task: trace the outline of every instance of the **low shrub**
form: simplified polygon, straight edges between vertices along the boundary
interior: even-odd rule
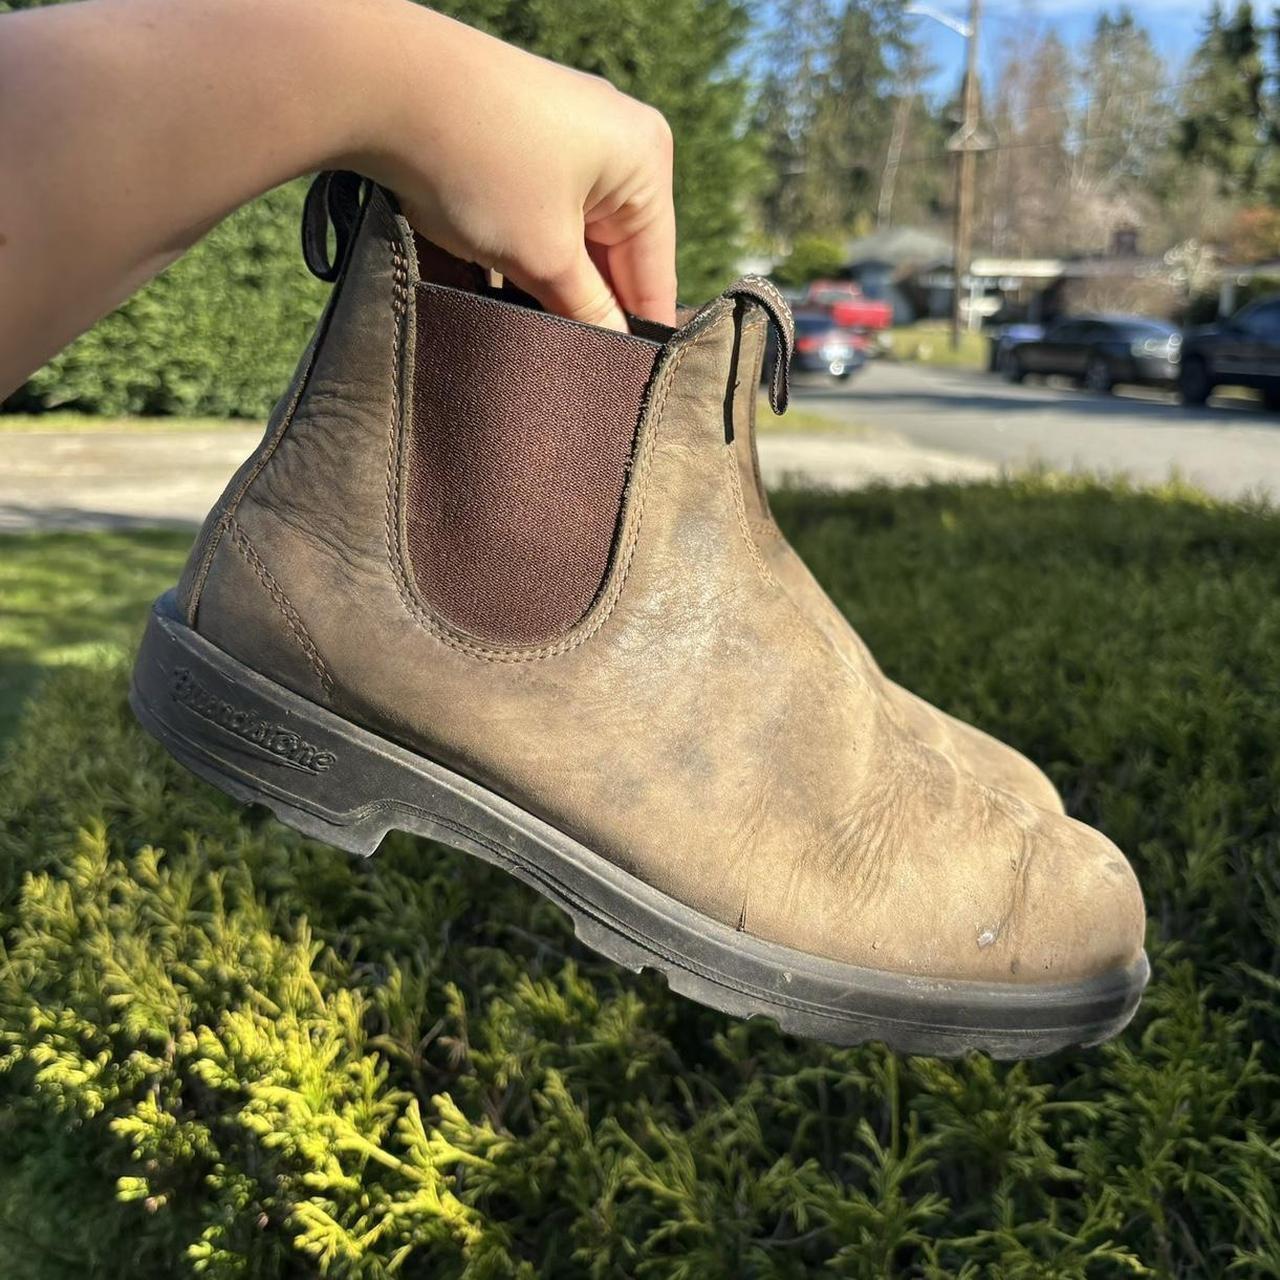
[[[844,242],[832,236],[807,235],[798,239],[789,252],[774,268],[772,276],[778,283],[789,286],[803,286],[818,278],[836,278],[848,262]]]
[[[130,720],[121,663],[60,672],[28,708],[0,780],[0,1257],[23,1279],[203,1276],[659,1277],[736,1280],[746,1277],[1208,1277],[1280,1275],[1280,965],[1280,752],[1280,518],[1269,511],[1219,507],[1192,495],[1035,478],[1020,482],[835,496],[785,492],[776,499],[783,525],[895,677],[1032,752],[1063,787],[1071,810],[1109,832],[1133,856],[1147,892],[1155,978],[1134,1025],[1115,1044],[1023,1065],[896,1058],[875,1046],[839,1051],[713,1014],[671,995],[659,979],[620,972],[579,947],[559,913],[499,873],[430,843],[393,836],[370,862],[349,860],[231,803],[175,766]]]

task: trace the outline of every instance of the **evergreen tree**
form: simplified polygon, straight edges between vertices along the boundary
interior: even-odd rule
[[[829,38],[830,15],[827,0],[780,0],[762,37],[763,80],[757,97],[753,131],[761,138],[767,179],[760,197],[761,222],[765,235],[789,242],[801,233],[832,231],[814,211],[811,128],[820,107],[824,55]]]
[[[934,69],[925,63],[918,45],[906,44],[898,69],[898,82],[893,97],[893,120],[876,211],[877,225],[938,223],[949,209],[955,187],[951,179],[951,158],[946,150],[946,141],[953,129],[946,117],[920,89]]]
[[[903,88],[899,72],[908,51],[900,6],[892,0],[847,0],[834,8],[827,0],[784,0],[775,13],[764,60],[765,72],[757,103],[756,124],[763,141],[769,179],[760,204],[765,233],[787,242],[802,234],[844,234],[876,214],[898,97]]]
[[[1259,163],[1259,181],[1262,193],[1270,203],[1280,202],[1280,3],[1271,9],[1271,22],[1268,33],[1271,44],[1271,61],[1263,91],[1263,130],[1264,142]]]
[[[1082,126],[1082,159],[1085,171],[1093,181],[1120,188],[1142,188],[1150,182],[1152,165],[1169,141],[1166,64],[1154,47],[1149,32],[1140,24],[1127,4],[1112,13],[1100,13],[1084,55],[1082,73],[1085,98]]]
[[[1263,157],[1267,123],[1264,99],[1265,73],[1259,33],[1250,0],[1240,0],[1229,19],[1220,3],[1214,3],[1209,13],[1203,37],[1192,59],[1190,81],[1185,92],[1178,144],[1180,157],[1203,165],[1215,173],[1225,194],[1247,197],[1257,191],[1264,170]]]
[[[947,139],[954,131],[954,122],[924,95],[916,94],[907,102],[906,125],[902,163],[896,178],[891,222],[898,225],[950,226],[954,197],[953,157],[946,150]],[[911,92],[908,84],[899,91],[899,95]],[[984,157],[979,156],[979,171],[981,175]],[[894,110],[902,104],[900,96]]]
[[[897,73],[907,47],[898,4],[847,0],[836,19],[831,42],[830,56],[814,126],[819,164],[823,163],[835,225],[850,227],[874,214],[900,85]]]

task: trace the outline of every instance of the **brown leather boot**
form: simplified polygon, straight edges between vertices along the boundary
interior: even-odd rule
[[[772,1016],[787,1030],[849,1044],[876,1037],[903,1051],[1027,1056],[1111,1036],[1131,1018],[1147,976],[1141,892],[1124,857],[1098,832],[980,782],[908,731],[864,666],[849,660],[778,579],[754,536],[733,437],[740,326],[768,301],[749,281],[709,304],[679,329],[620,335],[569,323],[497,294],[457,263],[447,267],[454,287],[423,278],[436,257],[374,189],[353,225],[340,187],[321,185],[310,211],[331,197],[344,269],[324,320],[263,440],[210,515],[177,589],[156,602],[135,673],[132,702],[143,723],[187,766],[238,798],[268,804],[284,822],[348,850],[371,853],[391,826],[440,839],[507,869],[566,909],[583,941],[626,966],[662,970],[674,989],[731,1014]],[[308,255],[323,256],[313,220]]]
[[[920,741],[937,749],[979,780],[1008,791],[1046,810],[1064,812],[1061,797],[1048,777],[1025,756],[986,733],[938,709],[886,677],[870,651],[791,546],[773,518],[760,473],[755,438],[757,394],[770,320],[764,310],[766,306],[780,336],[779,348],[784,358],[794,339],[792,321],[784,300],[768,281],[755,279],[749,282],[758,293],[762,306],[742,317],[733,423],[733,435],[747,520],[757,546],[773,575],[851,664],[883,692],[886,712]]]

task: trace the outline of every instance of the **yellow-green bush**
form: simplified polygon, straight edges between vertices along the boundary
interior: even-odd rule
[[[1280,1274],[1280,872],[1280,518],[1268,511],[1225,508],[1184,493],[1036,480],[841,497],[786,493],[777,501],[783,523],[894,676],[1031,751],[1063,786],[1071,810],[1109,832],[1135,858],[1148,898],[1155,979],[1135,1022],[1118,1043],[1023,1066],[894,1058],[876,1047],[839,1051],[724,1018],[670,995],[660,980],[622,973],[580,948],[556,911],[494,870],[429,844],[395,836],[371,862],[351,861],[232,804],[173,765],[130,721],[121,664],[54,675],[12,739],[0,797],[0,1272],[33,1280],[315,1276],[674,1278],[812,1277],[1248,1277]],[[84,573],[97,571],[97,543],[83,539]]]

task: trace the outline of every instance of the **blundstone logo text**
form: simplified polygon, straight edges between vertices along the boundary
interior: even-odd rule
[[[172,696],[176,701],[203,718],[275,757],[282,764],[313,774],[327,772],[337,762],[335,753],[319,749],[306,741],[296,732],[264,720],[251,711],[239,708],[200,685],[187,668],[178,668],[173,671]]]

